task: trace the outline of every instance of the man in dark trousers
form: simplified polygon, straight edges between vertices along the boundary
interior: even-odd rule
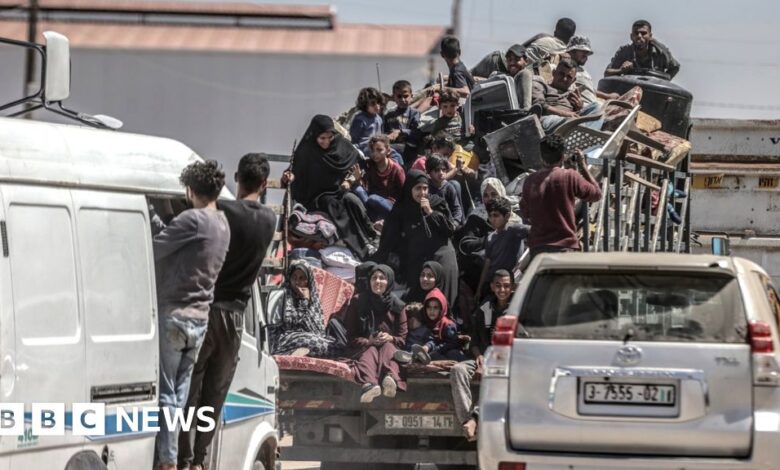
[[[577,198],[589,202],[595,202],[601,199],[601,190],[593,177],[588,171],[584,155],[578,151],[577,156],[579,171],[562,168],[565,147],[562,138],[554,134],[545,138],[541,145],[541,155],[545,167],[529,176],[524,183],[520,205],[521,213],[525,223],[531,224],[529,237],[527,242],[532,260],[538,253],[553,252],[579,251],[580,245],[577,233],[575,214],[575,205]]]
[[[241,157],[235,177],[237,185],[237,201],[218,201],[218,207],[226,216],[231,232],[230,242],[225,262],[217,278],[213,302],[210,308],[207,333],[193,372],[187,403],[187,407],[214,407],[215,419],[219,416],[236,369],[243,330],[243,313],[251,295],[251,287],[258,275],[262,263],[275,231],[276,217],[272,210],[260,203],[259,199],[265,191],[270,168],[267,158],[263,154],[251,153]],[[194,425],[189,433],[181,433],[179,440],[179,468],[184,468],[188,465],[191,470],[202,470],[208,447],[215,432],[197,432]]]

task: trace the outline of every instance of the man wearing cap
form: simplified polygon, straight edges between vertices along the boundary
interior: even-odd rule
[[[479,77],[483,79],[487,78],[495,74],[504,74],[513,75],[509,70],[510,63],[515,62],[524,54],[525,48],[519,44],[515,44],[509,48],[506,52],[499,50],[494,51],[485,56],[481,61],[472,68],[470,72],[473,77]]]
[[[566,51],[571,59],[577,64],[577,71],[575,85],[579,91],[584,105],[588,105],[597,101],[597,98],[606,99],[614,99],[619,96],[616,94],[609,94],[598,91],[594,85],[593,79],[584,67],[589,57],[593,52],[589,38],[582,36],[575,35],[569,41]]]
[[[514,78],[516,86],[516,93],[520,109],[527,110],[531,107],[531,100],[533,71],[528,66],[530,62],[526,53],[526,48],[519,44],[514,44],[504,53],[498,50],[491,53],[484,57],[471,71],[473,76],[486,78],[498,74],[505,74]]]
[[[584,103],[588,104],[596,101],[596,92],[591,75],[585,70],[584,66],[592,52],[589,37],[574,35],[569,41],[567,48],[567,52],[572,60],[577,64],[577,69],[575,85],[579,90]]]

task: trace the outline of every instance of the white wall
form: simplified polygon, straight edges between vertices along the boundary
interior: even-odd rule
[[[428,58],[383,58],[343,56],[257,55],[232,53],[84,50],[72,51],[72,96],[65,104],[72,109],[93,114],[109,114],[125,122],[124,131],[172,137],[190,146],[205,158],[216,158],[231,175],[240,156],[248,152],[289,153],[294,139],[299,139],[314,113],[336,115],[352,105],[360,88],[364,86],[377,86],[376,63],[380,62],[383,91],[389,91],[394,80],[404,78],[419,87],[427,77]],[[21,53],[0,47],[0,98],[9,99],[21,94],[23,71]],[[36,113],[36,119],[59,120],[50,113]]]

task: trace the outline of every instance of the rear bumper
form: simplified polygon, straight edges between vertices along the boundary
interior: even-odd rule
[[[501,462],[526,462],[526,470],[600,470],[619,469],[642,470],[777,470],[780,459],[780,406],[765,408],[755,413],[756,427],[753,436],[753,453],[749,459],[712,458],[680,458],[660,457],[656,458],[590,454],[569,454],[534,452],[522,452],[510,448],[507,437],[508,393],[508,383],[506,379],[483,379],[480,400],[480,415],[478,449],[479,469],[484,470],[497,470]]]

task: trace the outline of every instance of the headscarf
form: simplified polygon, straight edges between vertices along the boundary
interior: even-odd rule
[[[370,290],[370,276],[371,272],[377,265],[377,263],[371,261],[367,261],[359,265],[355,268],[355,292],[358,294],[365,294],[367,295]]]
[[[396,314],[400,313],[405,306],[401,300],[393,294],[394,280],[394,271],[387,265],[380,264],[373,267],[369,272],[368,280],[369,284],[369,290],[360,296],[360,317],[363,333],[366,337],[376,332],[377,319],[381,318],[389,312]],[[382,272],[386,277],[388,281],[386,290],[381,294],[376,294],[370,288],[370,280],[376,272]]]
[[[335,191],[348,171],[358,160],[359,154],[356,148],[336,130],[332,118],[324,115],[316,115],[312,119],[298,146],[295,150],[292,169],[295,179],[292,184],[293,198],[308,208],[313,200],[322,193]],[[328,148],[324,150],[317,142],[317,137],[326,132],[331,132],[334,136]]]
[[[285,330],[302,330],[313,333],[324,334],[323,315],[316,284],[312,271],[309,265],[302,261],[292,262],[288,269],[287,276],[284,286],[285,290],[283,320],[285,326]],[[292,285],[291,279],[292,275],[296,270],[302,271],[307,276],[307,283],[310,293],[309,299],[303,299]]]
[[[420,273],[422,276],[422,271],[428,268],[434,273],[435,281],[435,285],[433,289],[427,291],[422,288],[419,281],[419,276],[416,283],[413,283],[408,292],[404,298],[407,302],[419,301],[425,298],[425,296],[433,290],[442,286],[444,278],[444,269],[441,264],[435,261],[427,261],[422,266]]]
[[[517,198],[508,196],[505,186],[500,179],[493,177],[489,177],[484,179],[480,186],[480,200],[489,185],[491,187],[497,192],[499,196],[508,199],[512,205],[512,214],[510,217],[510,224],[521,223],[521,219],[513,212],[518,206],[518,202]],[[471,215],[474,215],[486,220],[488,216],[484,202],[474,209]]]
[[[398,206],[398,210],[402,211],[402,216],[413,220],[422,219],[426,227],[426,233],[430,234],[430,230],[424,220],[420,204],[413,198],[412,193],[413,188],[419,184],[424,183],[430,185],[430,180],[427,174],[419,170],[412,170],[407,173],[401,197],[394,207]],[[445,199],[439,195],[429,193],[428,198],[432,210],[444,213],[447,217],[451,217],[447,204]]]
[[[447,316],[448,310],[448,303],[446,297],[438,288],[433,288],[427,295],[423,304],[424,306],[423,319],[425,324],[433,333],[436,338],[443,340],[443,334],[447,327],[455,323]],[[438,301],[441,307],[441,311],[440,315],[437,319],[433,320],[430,319],[427,314],[427,304],[431,299]]]

